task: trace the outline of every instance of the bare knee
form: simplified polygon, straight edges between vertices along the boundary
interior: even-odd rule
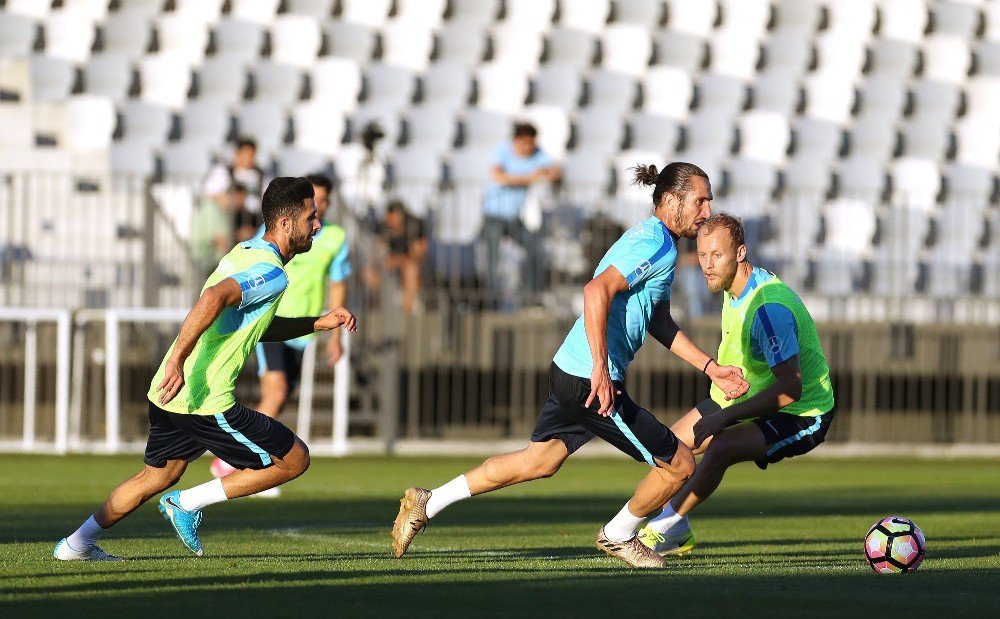
[[[140,478],[145,485],[147,490],[146,494],[152,495],[163,491],[177,484],[186,468],[186,462],[180,461],[168,461],[164,467],[160,468],[147,465],[140,474]]]
[[[526,450],[527,454],[525,465],[526,473],[533,479],[550,478],[558,471],[568,455],[567,449],[557,438],[554,444],[546,444],[542,447],[531,446]]]
[[[285,457],[281,459],[281,468],[287,472],[290,478],[295,478],[302,474],[309,468],[311,461],[309,450],[305,443],[299,439],[296,439],[291,450]]]

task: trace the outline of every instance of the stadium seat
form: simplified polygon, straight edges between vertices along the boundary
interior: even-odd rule
[[[101,26],[101,51],[106,54],[120,54],[132,59],[137,59],[148,49],[151,35],[151,20],[140,12],[131,10],[112,13]]]
[[[450,197],[443,201],[435,219],[434,235],[436,240],[451,244],[463,244],[470,243],[478,237],[482,222],[482,204],[484,187],[489,180],[490,171],[493,165],[493,154],[491,150],[480,150],[460,149],[453,152],[447,160],[448,178],[454,189]]]
[[[403,24],[416,30],[431,30],[440,27],[443,20],[443,16],[448,4],[448,0],[395,0],[395,13],[393,17],[393,23]]]
[[[943,123],[950,122],[958,113],[962,105],[963,96],[961,88],[955,85],[926,79],[922,79],[914,83],[911,88],[911,94],[913,102],[912,114],[918,114],[928,118],[936,118]]]
[[[449,109],[455,111],[462,109],[467,105],[472,93],[472,80],[469,72],[462,64],[442,63],[433,64],[422,76],[419,81],[420,101],[422,105]]]
[[[842,125],[847,123],[851,117],[851,112],[855,102],[856,94],[851,82],[846,80],[834,79],[822,74],[812,74],[805,77],[802,81],[805,94],[805,111],[804,116],[815,119]]]
[[[790,140],[790,130],[787,117],[781,113],[763,110],[751,110],[740,117],[737,122],[741,157],[750,160],[768,163],[774,165],[781,165],[785,160]]]
[[[274,21],[277,10],[280,4],[280,0],[230,0],[232,5],[230,13],[233,18],[246,20],[266,25]]]
[[[770,220],[774,233],[771,239],[760,251],[769,263],[774,264],[783,279],[794,287],[805,280],[810,258],[815,247],[821,227],[821,210],[831,182],[829,164],[824,160],[804,157],[790,160],[783,170],[783,190],[780,198],[775,204],[770,216]]]
[[[213,25],[218,23],[222,16],[224,0],[174,0],[174,13],[179,14],[183,14],[196,23],[200,25]],[[123,4],[124,8],[136,4],[130,0],[126,0]],[[153,16],[157,13],[155,10]]]
[[[377,43],[376,35],[371,28],[360,24],[355,24],[342,21],[334,21],[323,26],[324,35],[329,47],[329,54],[333,56],[351,59],[363,66],[367,64],[375,54]]]
[[[331,160],[323,154],[291,148],[284,148],[279,151],[275,158],[277,166],[277,174],[285,176],[301,176],[316,173],[332,176],[333,170]]]
[[[574,66],[558,64],[547,64],[534,74],[531,89],[533,103],[556,106],[568,111],[576,110],[583,95],[584,83],[580,73]]]
[[[357,100],[361,92],[363,82],[360,68],[354,60],[330,56],[321,58],[313,63],[309,71],[312,101],[321,102],[332,111],[347,112],[354,110],[357,105]]]
[[[142,58],[139,62],[138,68],[141,79],[141,93],[140,98],[144,102],[176,109],[182,108],[187,100],[187,94],[191,84],[191,72],[186,62],[182,59],[175,56],[163,54],[154,54]]]
[[[475,73],[475,77],[477,98],[476,103],[481,109],[508,114],[518,114],[522,108],[528,93],[528,83],[525,73],[517,67],[493,63],[487,63],[479,67]]]
[[[777,0],[774,4],[774,32],[795,33],[808,36],[814,33],[820,21],[821,3],[816,0]]]
[[[612,24],[605,29],[601,36],[602,61],[601,65],[606,71],[616,72],[636,77],[640,76],[647,70],[652,53],[652,41],[647,28],[629,24]]]
[[[975,3],[967,0],[942,0],[934,3],[933,8],[933,33],[947,34],[966,40],[971,40],[975,38],[980,19],[980,12]]]
[[[695,110],[699,112],[709,112],[722,117],[733,118],[745,107],[748,96],[747,87],[744,81],[728,76],[723,76],[712,73],[704,73],[698,79],[695,85]]]
[[[882,161],[868,157],[853,156],[841,161],[837,173],[839,196],[848,199],[862,202],[874,212],[874,205],[882,203],[882,199],[887,185],[887,176],[884,170]]]
[[[874,210],[870,204],[862,200],[847,198],[841,198],[825,204],[826,238],[824,244],[815,251],[816,265],[816,287],[819,292],[831,296],[844,296],[853,294],[857,287],[855,282],[859,280],[863,273],[863,264],[870,256],[877,223]]]
[[[559,16],[558,25],[563,28],[573,29],[598,35],[604,29],[610,15],[611,5],[611,0],[559,0]]]
[[[142,144],[137,144],[127,141],[111,143],[109,154],[110,169],[114,172],[145,178],[153,175],[155,168],[155,157],[151,148]]]
[[[875,115],[867,115],[856,120],[849,130],[849,152],[851,156],[856,156],[870,158],[877,160],[888,160],[892,158],[897,147],[900,138],[893,122],[887,118]]]
[[[505,23],[525,33],[538,33],[548,28],[551,23],[556,7],[556,0],[505,0],[506,11]]]
[[[714,1],[691,2],[687,0],[667,0],[667,13],[668,17],[667,26],[670,30],[692,34],[706,38],[712,31],[717,18],[718,7]],[[655,22],[647,20],[648,27],[656,27]]]
[[[331,156],[340,150],[345,132],[346,124],[342,113],[332,109],[322,101],[309,101],[295,105],[292,109],[291,114],[294,127],[294,145],[296,149]]]
[[[825,32],[836,38],[841,38],[845,40],[864,41],[870,38],[877,21],[877,10],[874,0],[826,0],[827,26]]]
[[[966,97],[965,116],[978,117],[986,117],[995,114],[996,110],[1000,108],[1000,76],[986,75],[976,75],[969,79],[964,88]]]
[[[265,155],[275,151],[283,144],[288,126],[287,118],[282,105],[273,101],[263,100],[255,100],[244,104],[238,111],[238,135],[250,136],[256,141],[259,152]]]
[[[490,26],[495,22],[500,10],[501,0],[450,0],[447,19],[455,25],[486,27]]]
[[[594,157],[606,158],[621,149],[625,136],[625,126],[620,115],[612,110],[590,108],[576,115],[574,122],[574,151],[587,154]]]
[[[565,155],[570,132],[570,125],[568,116],[565,110],[555,106],[541,105],[530,105],[525,107],[519,116],[533,124],[538,130],[537,144],[557,161],[562,159]]]
[[[369,66],[365,71],[364,80],[365,104],[378,104],[401,109],[407,106],[412,102],[416,85],[416,79],[413,73],[406,68],[379,64]]]
[[[730,153],[735,141],[735,128],[730,120],[711,111],[696,111],[688,120],[685,133],[685,151],[697,152],[714,160],[720,160],[726,158]]]
[[[308,16],[318,20],[321,22],[330,19],[337,4],[337,0],[288,0],[287,4],[289,13]]]
[[[180,116],[183,129],[182,135],[185,142],[196,142],[210,149],[226,142],[231,128],[231,118],[227,109],[214,100],[197,100],[189,103],[184,109]]]
[[[735,36],[758,40],[765,36],[771,17],[771,4],[769,0],[719,0],[719,5],[721,20],[721,25],[717,32]]]
[[[37,19],[43,19],[48,16],[51,11],[51,2],[40,2],[37,0],[7,0],[4,7],[4,14],[22,16]]]
[[[565,198],[569,205],[582,210],[586,213],[591,214],[608,198],[608,191],[611,184],[611,169],[606,158],[596,156],[590,152],[573,152],[562,164],[563,185]]]
[[[472,24],[449,22],[437,34],[435,49],[435,62],[458,65],[469,70],[483,61],[487,47],[487,37],[485,29]]]
[[[610,109],[616,110],[623,114],[629,112],[634,108],[638,94],[638,85],[633,77],[627,75],[600,70],[596,70],[590,73],[587,79],[586,98],[586,105],[593,108]]]
[[[681,68],[692,74],[700,70],[706,61],[707,49],[705,40],[699,36],[686,33],[664,30],[653,33],[653,44],[654,50],[653,65],[666,65]]]
[[[29,54],[36,36],[37,27],[34,21],[29,17],[9,12],[0,12],[0,57],[8,57],[25,56]]]
[[[903,112],[907,109],[909,97],[905,81],[892,78],[884,78],[872,77],[861,84],[857,93],[859,118],[876,119],[886,123],[894,123],[903,116]]]
[[[84,80],[87,93],[111,98],[116,103],[122,102],[127,96],[133,76],[133,68],[130,59],[124,55],[103,53],[92,57],[84,68]]]
[[[319,25],[314,18],[301,15],[286,14],[277,16],[270,25],[271,37],[271,62],[302,68],[308,68],[314,63],[321,46],[321,34]]]
[[[967,115],[956,122],[954,126],[954,133],[956,144],[956,152],[955,161],[960,164],[986,168],[995,167],[1000,158],[1000,124],[995,114],[981,114],[977,115]]]
[[[786,73],[769,71],[760,74],[751,87],[751,108],[780,114],[787,118],[793,117],[803,95],[796,80]]]
[[[878,34],[880,38],[912,44],[919,44],[922,40],[929,21],[928,7],[925,0],[881,0],[879,7],[881,16]]]
[[[373,28],[380,28],[386,23],[389,12],[392,6],[392,0],[341,0],[341,19],[346,22],[363,25]]]
[[[598,48],[597,38],[589,32],[557,28],[551,31],[546,38],[544,60],[547,65],[572,67],[575,71],[581,71],[587,69],[593,65]]]
[[[512,126],[509,115],[484,109],[472,108],[464,116],[462,122],[462,141],[464,148],[470,152],[494,149],[503,142],[510,139]]]
[[[535,71],[538,67],[543,49],[543,38],[541,32],[522,29],[518,24],[506,22],[491,30],[492,50],[492,64],[510,67],[518,71],[526,73]]]
[[[125,141],[151,149],[158,148],[166,143],[167,137],[171,129],[172,117],[171,111],[167,107],[136,101],[128,101],[121,110],[122,119],[123,135]]]
[[[933,34],[925,38],[923,45],[924,55],[924,63],[922,75],[926,79],[957,85],[961,85],[966,79],[971,66],[971,53],[967,41],[952,35],[944,34]]]
[[[397,147],[402,131],[399,108],[382,103],[372,102],[365,102],[350,117],[350,130],[353,141],[358,141],[365,127],[371,123],[377,123],[383,133],[383,137],[379,143],[378,149],[381,154],[391,153]]]
[[[384,27],[382,39],[383,45],[382,62],[386,64],[404,67],[418,73],[423,71],[427,68],[434,44],[434,37],[431,30],[422,28],[416,28],[408,24],[394,21]]]
[[[114,104],[109,98],[91,95],[79,95],[68,98],[65,104],[65,127],[59,139],[60,146],[68,148],[73,151],[84,153],[106,149],[110,146],[112,134],[116,124],[116,116]]]
[[[198,99],[211,100],[220,105],[231,105],[240,101],[247,89],[248,75],[243,61],[236,57],[216,55],[210,58],[198,68],[197,78],[198,92]]]
[[[257,60],[264,41],[264,31],[261,25],[253,22],[242,20],[225,19],[218,24],[214,36],[216,56],[221,56],[233,58],[245,63],[249,63]]]
[[[76,70],[70,61],[60,58],[37,55],[29,58],[30,66],[31,92],[32,100],[42,103],[56,103],[64,101],[69,95],[73,87]]]
[[[394,153],[390,165],[390,176],[392,183],[392,194],[404,200],[411,213],[420,217],[426,217],[440,193],[440,184],[442,179],[443,165],[439,154],[418,148],[403,148]]]
[[[671,155],[678,150],[682,125],[682,121],[678,119],[646,112],[639,112],[632,116],[629,123],[630,148],[640,150],[660,152]],[[621,142],[609,143],[615,147],[609,154],[617,150]]]
[[[839,84],[848,85],[860,76],[866,62],[866,40],[839,36],[828,33],[823,33],[816,37],[814,42],[817,64],[814,76],[818,76],[822,79]]]
[[[253,65],[250,74],[254,100],[287,106],[300,98],[303,86],[303,78],[302,71],[295,67],[264,61]]]
[[[817,159],[826,162],[831,162],[835,160],[843,142],[843,127],[836,123],[804,117],[795,118],[792,136],[792,152],[795,158]]]
[[[879,39],[873,43],[869,50],[869,61],[866,73],[870,79],[887,79],[895,81],[910,79],[916,73],[920,59],[919,46],[907,42]]]
[[[993,177],[989,168],[958,164],[950,166],[946,174],[948,191],[938,215],[937,241],[930,251],[927,262],[928,268],[928,279],[927,292],[938,297],[953,298],[970,292],[972,264],[985,228],[985,213],[993,188]]]
[[[168,145],[161,154],[162,169],[165,179],[179,181],[188,184],[195,182],[199,182],[211,165],[211,155],[202,145],[182,143]]]
[[[439,156],[444,154],[452,148],[457,138],[457,125],[454,108],[450,106],[438,106],[429,104],[410,109],[405,121],[407,139],[406,145],[415,151],[419,150]]]
[[[185,13],[166,13],[155,21],[159,53],[171,56],[182,60],[190,67],[198,66],[204,59],[205,52],[209,42],[209,33],[208,26]]]
[[[760,44],[756,39],[742,36],[734,36],[730,33],[720,31],[713,35],[709,44],[710,70],[716,74],[748,81],[753,78],[760,56]]]
[[[918,114],[907,119],[900,131],[902,138],[902,152],[905,156],[940,161],[944,159],[948,152],[950,145],[950,125],[942,122],[938,116]]]
[[[764,44],[763,56],[765,63],[766,71],[771,74],[784,75],[790,80],[797,80],[808,68],[812,58],[813,50],[811,39],[796,32],[790,31],[780,31],[773,34]]]
[[[79,63],[88,61],[95,36],[95,29],[94,22],[83,12],[66,9],[52,12],[44,21],[45,55]]]

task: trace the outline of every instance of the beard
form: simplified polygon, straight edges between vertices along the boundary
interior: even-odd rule
[[[708,291],[714,294],[721,292],[730,288],[735,279],[736,271],[734,270],[733,272],[725,276],[717,274],[714,280],[708,280],[706,277],[706,284]]]
[[[291,249],[295,254],[299,254],[307,252],[312,248],[313,238],[312,234],[307,234],[302,237],[289,239],[289,244]]]

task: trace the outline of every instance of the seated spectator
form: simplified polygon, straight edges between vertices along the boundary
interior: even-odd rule
[[[483,205],[484,217],[481,235],[486,247],[486,271],[485,284],[488,291],[497,297],[502,288],[501,279],[505,279],[500,269],[501,238],[507,237],[524,251],[524,267],[520,278],[522,286],[530,292],[539,292],[544,269],[538,235],[527,228],[522,220],[529,195],[529,188],[541,182],[558,180],[561,171],[554,163],[550,156],[537,145],[537,130],[529,123],[516,123],[514,128],[512,140],[498,147],[494,156],[494,163],[491,173],[492,182],[487,186]]]
[[[202,193],[215,201],[222,208],[226,208],[228,189],[239,184],[246,188],[246,209],[251,213],[259,216],[260,210],[260,200],[265,184],[264,172],[256,162],[257,145],[252,139],[243,137],[237,140],[231,163],[227,164],[218,164],[210,170],[205,180]]]
[[[423,221],[409,213],[401,201],[393,200],[388,205],[381,225],[378,231],[376,253],[380,262],[377,266],[369,264],[365,271],[365,281],[369,288],[378,290],[381,286],[382,271],[393,274],[397,277],[403,293],[403,308],[406,313],[411,313],[417,309],[422,282],[422,272],[427,253],[428,244]]]

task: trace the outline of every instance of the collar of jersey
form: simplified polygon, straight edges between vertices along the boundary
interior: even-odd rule
[[[269,249],[279,257],[283,265],[286,262],[278,247],[273,243],[261,239],[255,238],[242,243],[242,247],[249,249]]]
[[[739,307],[749,294],[750,292],[769,279],[768,275],[772,275],[769,272],[759,267],[754,267],[748,280],[747,284],[739,297],[731,298],[732,307]]]
[[[671,235],[668,227],[657,217],[654,215],[647,220],[651,223],[655,222],[662,226],[663,230],[666,234]]]

